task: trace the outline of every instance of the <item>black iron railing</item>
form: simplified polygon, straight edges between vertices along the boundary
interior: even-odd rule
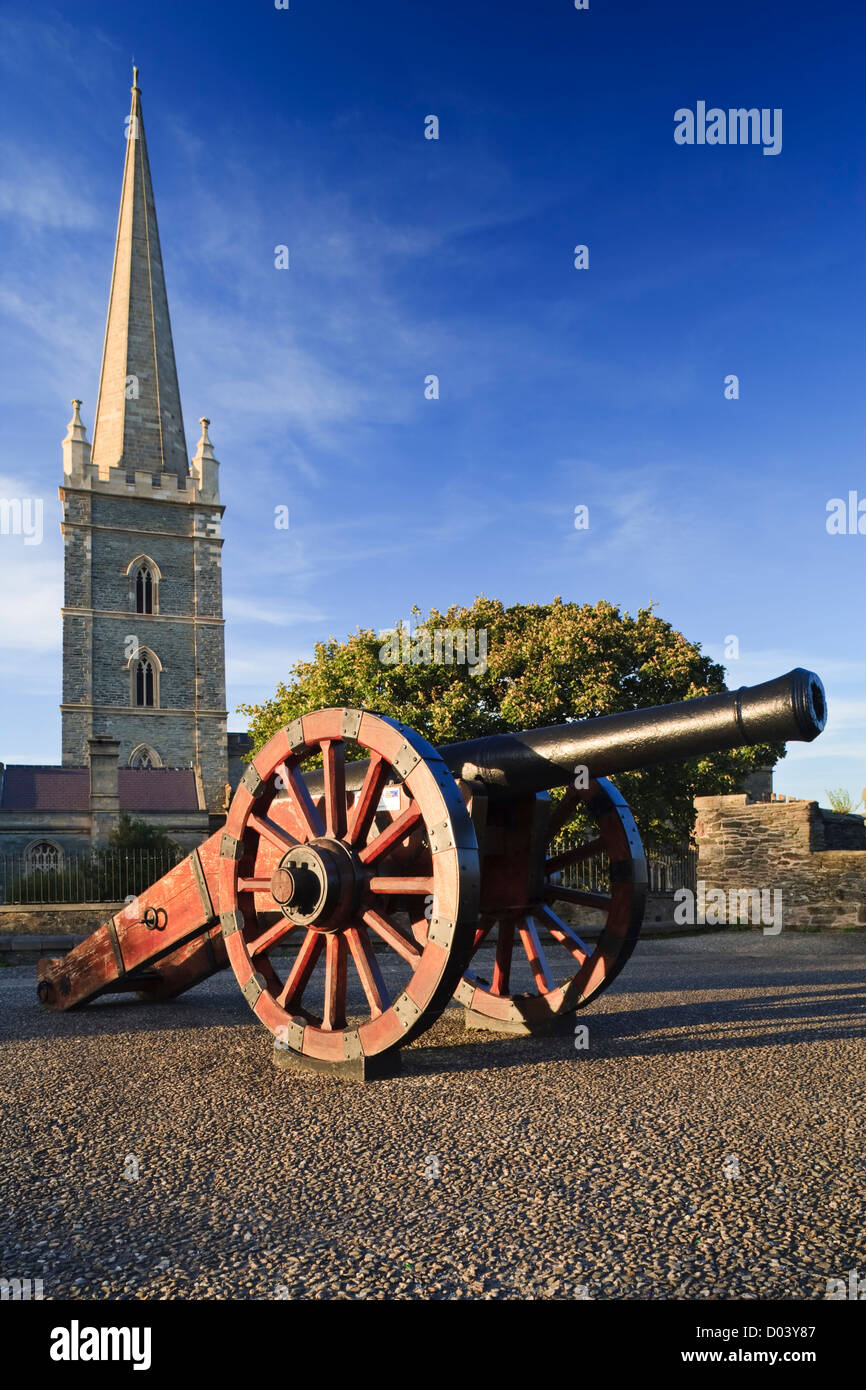
[[[134,849],[106,848],[82,853],[63,853],[54,864],[35,864],[26,855],[0,856],[0,903],[7,905],[71,904],[90,902],[120,902],[141,892],[175,866],[184,857],[181,849]]]
[[[658,850],[646,848],[650,892],[671,892],[684,887],[695,891],[697,878],[697,850],[688,845],[677,851]],[[565,866],[560,870],[563,886],[592,891],[606,891],[609,885],[607,856],[600,854]],[[558,855],[579,846],[586,838],[577,831],[567,832],[556,839],[549,852],[550,856]]]
[[[35,866],[26,856],[0,856],[0,903],[7,905],[69,904],[89,902],[120,902],[141,892],[175,866],[184,855],[181,850],[125,849],[108,848],[82,853],[64,853],[56,864]],[[647,850],[650,891],[663,893],[686,887],[696,890],[697,851],[688,847],[678,852]],[[606,855],[597,855],[563,867],[560,882],[569,887],[605,892],[608,885],[608,865]],[[583,838],[576,832],[558,837],[549,853],[559,854],[580,844]]]
[[[647,850],[649,890],[657,893],[673,892],[684,887],[696,892],[698,861],[698,850],[687,845],[677,852],[658,851],[651,848]]]

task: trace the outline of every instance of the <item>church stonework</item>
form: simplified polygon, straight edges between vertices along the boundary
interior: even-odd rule
[[[227,770],[227,742],[221,564],[221,516],[217,464],[204,418],[196,453],[188,466],[173,345],[137,78],[135,69],[118,228],[92,449],[76,401],[63,448],[63,484],[60,489],[65,558],[63,631],[62,757],[64,766],[86,766],[92,737],[116,738],[121,766],[195,769],[201,808],[216,813],[223,807]]]

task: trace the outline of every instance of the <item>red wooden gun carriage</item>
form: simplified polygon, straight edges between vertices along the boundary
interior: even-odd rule
[[[434,748],[410,728],[365,710],[338,708],[309,713],[276,734],[254,757],[234,795],[223,828],[63,958],[40,960],[38,994],[44,1006],[64,1010],[84,1005],[104,994],[131,990],[151,1000],[171,999],[229,965],[249,1006],[274,1037],[276,1062],[359,1079],[393,1070],[400,1047],[426,1030],[455,997],[473,1025],[504,1032],[534,1032],[586,1005],[617,977],[639,938],[647,884],[646,863],[636,825],[622,796],[607,778],[616,773],[757,743],[815,739],[826,723],[826,702],[820,678],[800,668],[763,685],[668,705]],[[563,903],[604,913],[601,937],[591,946],[554,908]],[[578,846],[550,855],[549,845],[582,805],[596,832]],[[563,886],[563,870],[604,856],[606,889]],[[488,978],[481,976],[477,953],[482,944],[495,942]],[[346,761],[349,748],[366,753],[364,761]],[[318,754],[322,768],[301,771]],[[568,787],[558,802],[546,792]]]

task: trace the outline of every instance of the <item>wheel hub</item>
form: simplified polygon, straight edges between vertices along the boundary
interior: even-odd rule
[[[294,847],[283,856],[271,878],[271,894],[286,918],[295,924],[325,933],[338,931],[350,917],[357,900],[362,881],[356,859],[340,841],[320,840]]]

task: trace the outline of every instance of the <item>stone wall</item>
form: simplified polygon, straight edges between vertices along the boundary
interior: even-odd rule
[[[697,820],[695,832],[699,850],[698,876],[709,890],[753,889],[781,890],[783,929],[805,930],[866,928],[866,831],[863,816],[842,815],[820,808],[816,802],[798,801],[750,802],[746,794],[696,798]]]
[[[866,823],[863,816],[855,814],[842,814],[816,807],[817,813],[812,826],[812,847],[813,851],[830,850],[866,850]],[[812,807],[817,804],[809,803]]]

